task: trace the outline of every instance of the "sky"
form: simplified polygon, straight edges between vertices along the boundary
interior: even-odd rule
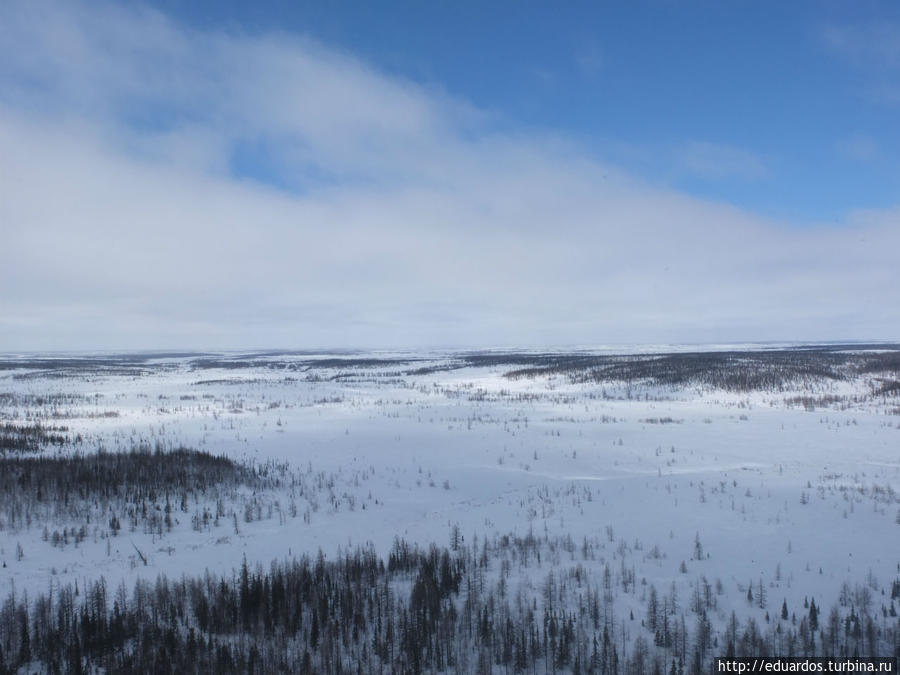
[[[68,2],[12,0],[0,4],[0,350],[501,347],[619,344],[900,339],[900,5],[894,2],[774,2],[643,0],[621,3],[439,2]]]

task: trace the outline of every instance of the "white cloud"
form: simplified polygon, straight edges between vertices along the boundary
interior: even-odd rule
[[[900,68],[900,24],[888,22],[855,25],[829,26],[824,29],[822,35],[826,44],[832,48],[865,65],[890,68]]]
[[[768,177],[769,172],[763,159],[757,154],[747,150],[728,145],[701,141],[693,141],[683,144],[677,153],[677,163],[684,170],[709,179],[734,178],[756,180]]]
[[[862,134],[856,134],[838,142],[836,145],[837,150],[842,154],[851,159],[860,162],[872,162],[880,157],[881,151],[878,143],[872,137]]]
[[[595,43],[588,43],[579,48],[576,53],[575,58],[576,63],[579,69],[585,76],[592,77],[597,75],[602,72],[606,65],[607,60],[600,46]]]
[[[95,4],[9,3],[0,8],[0,265],[0,349],[36,348],[586,343],[590,342],[895,337],[899,329],[894,253],[900,244],[897,213],[869,214],[841,228],[798,227],[658,188],[585,156],[565,137],[519,133],[462,100],[391,76],[304,37],[193,32],[149,10]],[[260,143],[291,189],[282,190],[232,174],[234,152],[243,143]],[[733,149],[693,144],[693,160],[698,170],[754,174],[765,168]]]
[[[852,25],[828,26],[822,32],[822,37],[826,45],[837,54],[839,54],[857,67],[863,75],[863,96],[871,102],[893,106],[900,101],[900,23],[889,22]]]

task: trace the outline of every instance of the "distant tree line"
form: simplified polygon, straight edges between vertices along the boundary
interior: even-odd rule
[[[566,375],[574,382],[643,382],[666,386],[702,385],[734,392],[777,391],[827,382],[845,380],[861,374],[884,373],[900,375],[900,352],[893,350],[878,352],[843,351],[829,348],[797,348],[781,350],[704,352],[643,355],[537,355],[529,357],[529,366],[508,371],[506,377],[513,379],[553,375]],[[493,359],[472,357],[475,363],[490,364]],[[893,391],[895,385],[889,382],[881,393]]]
[[[192,357],[187,364],[194,371],[210,370],[267,369],[281,371],[303,371],[313,382],[323,378],[319,370],[357,371],[361,369],[396,367],[390,376],[418,376],[470,367],[511,368],[504,374],[511,378],[532,377],[561,374],[581,382],[644,382],[675,386],[698,384],[740,392],[783,389],[871,374],[886,373],[900,378],[900,344],[828,344],[765,350],[686,352],[655,354],[598,354],[585,351],[563,352],[466,352],[453,355],[437,364],[425,357],[384,358],[352,355],[299,359],[296,352],[260,352],[231,357],[214,354],[185,353],[114,355],[104,357],[0,359],[0,370],[12,369],[25,371],[14,375],[14,379],[47,378],[81,378],[92,375],[137,377],[155,371],[171,369],[176,365],[159,359]],[[888,383],[886,391],[893,392],[896,385]],[[230,382],[213,379],[202,382]],[[0,406],[6,405],[0,393]]]

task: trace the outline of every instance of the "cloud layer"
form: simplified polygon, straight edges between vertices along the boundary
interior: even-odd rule
[[[643,181],[584,153],[570,140],[546,131],[522,129],[442,90],[379,72],[361,61],[302,36],[196,32],[150,10],[98,4],[12,3],[0,7],[0,296],[0,349],[315,346],[530,345],[624,342],[896,338],[900,330],[897,294],[900,210],[852,214],[840,225],[773,222],[727,205],[705,202]],[[758,161],[729,149],[692,141],[684,157],[695,170],[765,173]]]

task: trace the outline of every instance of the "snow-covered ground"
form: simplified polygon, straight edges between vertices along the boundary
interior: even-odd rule
[[[0,371],[0,424],[61,426],[70,443],[45,449],[44,454],[128,450],[138,445],[194,448],[252,463],[287,462],[303,486],[232,494],[220,524],[194,529],[191,517],[211,505],[196,501],[174,511],[172,531],[152,532],[126,525],[113,537],[104,521],[92,521],[82,542],[55,546],[44,534],[84,523],[59,521],[11,525],[7,512],[0,512],[0,594],[45,592],[56,584],[85,583],[103,574],[111,588],[138,578],[236,569],[244,559],[267,566],[271,560],[321,550],[328,559],[353,545],[370,542],[386,556],[395,537],[447,546],[456,530],[465,542],[508,534],[571,538],[575,549],[565,555],[599,576],[608,565],[619,585],[632,571],[638,586],[616,596],[623,609],[642,615],[649,585],[687,599],[703,578],[720,588],[716,623],[722,625],[733,608],[740,616],[778,613],[783,602],[799,614],[807,596],[823,608],[838,603],[842,586],[868,588],[877,607],[900,570],[900,403],[896,397],[871,395],[879,374],[813,382],[783,390],[733,392],[702,385],[665,386],[641,382],[576,382],[566,373],[507,378],[515,366],[459,364],[451,354],[375,354],[382,361],[339,363],[347,355],[281,355],[201,364],[195,356],[166,356],[113,370],[18,367]],[[513,583],[530,585],[561,561],[549,558],[519,570]],[[748,584],[764,588],[768,603],[747,602]]]

